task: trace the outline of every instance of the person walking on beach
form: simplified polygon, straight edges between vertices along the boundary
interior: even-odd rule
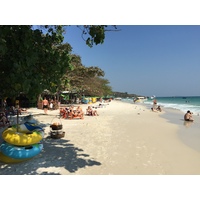
[[[45,97],[42,103],[43,103],[43,109],[45,114],[47,114],[49,103],[47,99],[45,98],[47,97]]]
[[[194,121],[194,119],[192,117],[192,113],[188,110],[186,114],[184,116],[184,120],[187,121]]]

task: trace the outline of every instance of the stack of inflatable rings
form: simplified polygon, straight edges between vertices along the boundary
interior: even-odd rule
[[[2,138],[4,139],[3,143],[0,146],[0,161],[7,163],[16,163],[25,161],[30,159],[37,155],[41,152],[43,148],[43,144],[41,142],[44,136],[44,132],[42,128],[34,124],[33,124],[26,122],[26,123],[18,125],[18,133],[17,130],[17,125],[15,125],[11,127],[4,130],[2,134]]]

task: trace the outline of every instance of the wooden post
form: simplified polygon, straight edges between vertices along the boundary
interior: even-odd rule
[[[18,133],[19,120],[19,110],[18,109],[20,108],[17,108],[17,131]]]

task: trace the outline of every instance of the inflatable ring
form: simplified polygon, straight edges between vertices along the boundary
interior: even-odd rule
[[[16,159],[9,157],[5,155],[1,152],[0,153],[0,161],[7,164],[11,164],[23,162],[29,160],[30,160],[30,158],[28,159]]]
[[[37,129],[31,132],[26,133],[22,133],[18,132],[17,131],[15,128],[11,127],[4,130],[2,134],[2,138],[8,143],[19,146],[23,146],[35,144],[40,142],[44,136],[44,131],[41,129],[37,130]]]
[[[20,159],[27,159],[31,158],[35,156],[41,152],[43,148],[43,144],[40,143],[28,146],[22,146],[24,147],[12,145],[5,142],[5,141],[1,144],[0,148],[1,152],[6,156],[11,157],[9,158]]]

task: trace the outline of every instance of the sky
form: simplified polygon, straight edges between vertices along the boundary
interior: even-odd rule
[[[199,78],[200,64],[200,18],[198,0],[169,0],[165,1],[155,0],[130,1],[126,0],[120,1],[107,1],[103,0],[99,3],[94,5],[93,0],[78,0],[65,3],[61,0],[57,0],[57,6],[51,1],[46,2],[40,1],[38,7],[37,0],[31,3],[31,8],[21,0],[12,2],[13,7],[10,7],[10,1],[3,2],[2,7],[4,8],[0,13],[0,23],[8,25],[19,24],[44,25],[45,24],[58,25],[72,25],[67,28],[67,32],[65,36],[65,42],[70,43],[73,48],[73,52],[81,56],[83,65],[87,67],[96,66],[105,71],[105,78],[109,80],[113,91],[124,92],[141,95],[148,96],[154,95],[159,96],[200,96],[200,82]],[[82,25],[85,24],[99,25],[104,24],[108,25],[112,24],[116,25],[120,31],[114,32],[106,32],[105,43],[89,48],[85,43],[81,37],[81,31],[73,25]]]
[[[81,36],[81,30],[74,25],[67,27],[67,29],[64,42],[70,43],[73,49],[73,53],[80,55],[82,60],[82,64],[87,67],[92,66],[96,66],[102,69],[105,73],[104,78],[108,79],[113,90],[113,91],[124,92],[147,96],[157,95],[155,96],[200,96],[200,26],[198,25],[117,25],[118,31],[112,31],[106,32],[106,36],[103,44],[95,45],[91,48],[87,46]]]

